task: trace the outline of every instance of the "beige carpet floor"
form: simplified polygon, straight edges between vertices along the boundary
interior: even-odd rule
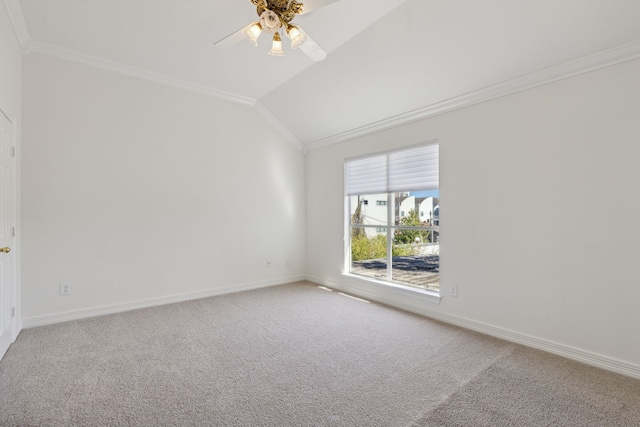
[[[365,303],[303,282],[24,330],[0,363],[0,426],[594,426],[640,426],[640,381],[373,303]]]

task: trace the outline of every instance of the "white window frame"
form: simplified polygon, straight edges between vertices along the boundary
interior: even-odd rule
[[[351,234],[352,229],[351,218],[351,197],[348,193],[347,164],[353,161],[372,157],[401,152],[417,148],[438,144],[437,140],[387,151],[369,154],[364,156],[345,159],[344,179],[344,265],[343,276],[347,277],[356,284],[361,284],[368,283],[394,289],[404,294],[407,292],[427,296],[426,300],[430,302],[439,303],[441,296],[441,287],[439,292],[419,288],[394,282],[392,282],[392,268],[387,261],[387,271],[386,280],[381,280],[374,278],[351,273]],[[390,237],[394,229],[399,227],[395,225],[394,198],[394,192],[387,192],[387,254],[391,254],[393,249],[393,238]],[[380,225],[361,225],[365,228],[374,227],[383,227]],[[415,227],[423,230],[426,227]],[[412,228],[404,226],[401,228]]]

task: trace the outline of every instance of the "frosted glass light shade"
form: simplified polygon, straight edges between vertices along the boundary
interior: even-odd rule
[[[262,27],[259,22],[255,22],[248,26],[244,29],[244,33],[248,40],[252,45],[256,46],[258,45],[257,40],[260,35],[262,31]]]
[[[300,28],[294,25],[289,25],[287,28],[287,35],[291,40],[291,48],[296,49],[306,42],[307,38],[306,34],[300,30]]]
[[[280,33],[275,33],[274,35],[272,47],[268,54],[272,56],[285,56],[285,52],[283,51],[282,46],[281,38],[279,34]]]

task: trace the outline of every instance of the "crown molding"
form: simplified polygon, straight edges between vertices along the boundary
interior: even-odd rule
[[[14,30],[20,45],[23,54],[28,54],[31,49],[31,40],[22,11],[21,7],[18,0],[4,0],[4,3]]]
[[[32,51],[72,61],[126,75],[203,94],[236,103],[252,107],[272,125],[283,136],[300,150],[304,152],[304,146],[270,111],[255,99],[223,91],[149,71],[93,56],[65,48],[36,41],[31,41]]]
[[[250,106],[255,106],[256,100],[251,98],[215,89],[210,87],[189,82],[146,70],[101,58],[65,48],[36,41],[32,41],[32,51],[95,67],[113,72],[183,89],[212,96],[232,102]]]
[[[20,0],[3,0],[23,54],[27,54],[33,51],[79,63],[161,84],[167,85],[211,96],[232,102],[252,107],[269,122],[272,126],[301,151],[306,152],[302,143],[265,107],[255,99],[223,91],[138,68],[119,63],[58,46],[32,40],[29,34],[19,1]]]
[[[305,144],[305,151],[312,151],[396,127],[458,109],[554,82],[628,61],[640,58],[640,39],[629,43],[625,44],[555,66],[509,80],[468,93],[369,124],[341,133]]]
[[[306,152],[303,145],[294,134],[290,132],[288,128],[273,115],[263,104],[258,101],[253,106],[255,110],[267,120],[270,124],[288,140],[292,143],[301,151]]]

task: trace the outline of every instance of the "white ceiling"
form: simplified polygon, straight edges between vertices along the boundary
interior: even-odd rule
[[[266,54],[271,42],[263,35],[257,48],[245,42],[228,49],[215,48],[212,44],[257,19],[254,6],[246,0],[5,0],[24,48],[49,53],[200,90],[255,106],[294,141],[312,148],[438,112],[608,64],[640,57],[640,0],[341,0],[294,19],[329,55],[324,61],[315,63],[284,43],[287,56],[277,59]],[[301,0],[309,6],[317,7],[331,0]]]

